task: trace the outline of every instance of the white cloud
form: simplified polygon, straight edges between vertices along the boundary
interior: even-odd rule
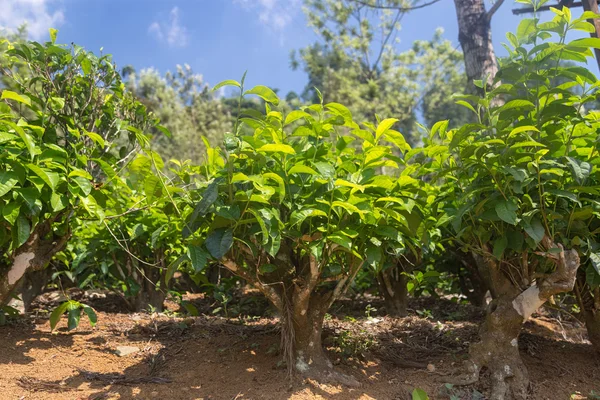
[[[171,47],[185,47],[189,41],[189,34],[187,28],[181,25],[179,18],[179,11],[178,7],[174,7],[169,13],[168,18],[164,21],[155,21],[148,27],[148,32],[160,42],[166,43]]]
[[[0,0],[0,28],[11,32],[26,22],[29,37],[35,40],[40,40],[48,36],[48,28],[57,28],[65,21],[61,0]]]
[[[239,4],[247,10],[255,12],[257,14],[259,22],[269,29],[277,33],[283,32],[288,25],[292,22],[295,13],[299,10],[300,6],[301,0],[233,0],[235,4]]]

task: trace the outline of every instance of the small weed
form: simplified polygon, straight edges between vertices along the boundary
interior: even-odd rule
[[[336,333],[336,336],[333,337],[333,345],[344,355],[349,357],[354,356],[363,356],[364,353],[377,344],[375,337],[371,334],[364,330],[362,330],[355,332],[344,330]]]
[[[368,319],[372,318],[372,315],[370,314],[377,312],[377,309],[370,304],[367,304],[366,308],[365,309],[365,314]]]

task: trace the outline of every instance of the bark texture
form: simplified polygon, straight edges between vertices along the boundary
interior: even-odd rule
[[[47,221],[39,224],[35,227],[28,240],[16,250],[13,254],[6,262],[0,260],[0,307],[7,304],[15,290],[21,283],[24,276],[28,271],[35,271],[43,269],[55,254],[64,248],[71,234],[60,237],[54,236],[51,225],[51,221]]]
[[[383,297],[385,308],[388,315],[394,317],[405,317],[407,314],[408,292],[407,285],[408,281],[407,276],[402,273],[402,266],[398,265],[379,272],[377,276],[380,291]]]
[[[493,13],[488,13],[485,7],[484,0],[454,0],[457,16],[459,31],[459,41],[463,50],[465,65],[465,70],[469,82],[480,79],[486,80],[488,85],[491,85],[495,76],[498,71],[498,66],[492,42],[491,31],[491,17]],[[501,0],[497,0],[500,4]]]
[[[598,15],[600,12],[598,5],[597,0],[583,0],[582,3],[584,10],[593,12]],[[592,19],[587,21],[594,25],[595,31],[590,33],[591,38],[598,38],[600,31],[600,20],[596,19]],[[600,49],[594,48],[597,64],[600,69]]]
[[[459,280],[459,284],[462,293],[470,303],[477,307],[483,307],[487,306],[486,299],[486,295],[489,289],[489,285],[484,278],[485,270],[482,271],[481,259],[478,264],[478,262],[472,253],[455,252],[457,258],[464,269],[464,271],[459,269],[458,274]]]
[[[589,339],[598,355],[600,355],[600,309],[595,309],[591,310],[585,310],[585,321]]]
[[[137,279],[140,286],[139,290],[133,300],[133,307],[135,311],[141,311],[149,308],[149,305],[158,312],[162,312],[164,308],[164,301],[166,297],[166,291],[161,287],[156,287],[161,281],[161,271],[159,268],[150,266],[145,266],[141,271],[137,271],[138,274]]]
[[[545,254],[556,262],[556,269],[552,274],[539,278],[524,290],[502,270],[496,260],[491,258],[484,259],[490,278],[490,289],[494,298],[488,308],[488,313],[480,331],[480,341],[470,346],[470,359],[466,363],[466,373],[457,379],[456,384],[471,384],[478,381],[482,368],[486,368],[491,372],[492,386],[490,400],[523,400],[528,398],[529,386],[528,372],[520,356],[518,348],[518,338],[522,325],[532,314],[553,295],[573,290],[580,261],[578,254],[575,250],[567,251],[546,237],[542,243],[546,249],[557,248],[561,250],[558,254]],[[524,266],[529,269],[529,263],[524,261]]]
[[[593,346],[596,352],[600,355],[600,288],[591,289],[587,283],[586,274],[581,270],[577,277],[576,292],[583,319],[585,322],[589,339]]]
[[[362,261],[352,260],[347,272],[338,276],[324,279],[321,275],[322,267],[314,256],[306,254],[299,257],[292,251],[293,247],[287,243],[282,243],[278,257],[269,259],[264,255],[258,258],[243,249],[246,266],[241,266],[233,257],[223,260],[223,266],[253,285],[263,293],[281,314],[281,346],[290,376],[295,372],[304,377],[313,379],[325,383],[339,383],[354,387],[361,386],[355,378],[336,371],[323,350],[321,338],[324,316],[334,301],[347,290],[362,265]],[[261,260],[267,260],[275,264],[282,263],[275,272],[259,277],[258,273]],[[327,249],[333,253],[335,249]]]
[[[41,294],[46,286],[50,282],[52,275],[52,270],[49,266],[40,270],[31,270],[26,273],[23,279],[21,290],[21,294],[25,312],[29,312],[31,309],[31,305],[36,298]]]

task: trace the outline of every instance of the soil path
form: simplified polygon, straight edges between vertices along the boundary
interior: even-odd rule
[[[424,389],[432,399],[449,399],[448,390],[442,388],[452,375],[460,373],[460,362],[466,357],[469,343],[476,339],[477,325],[473,318],[426,319],[415,316],[399,319],[381,317],[356,319],[328,319],[325,333],[330,357],[340,369],[357,377],[363,386],[359,389],[322,385],[315,382],[288,381],[277,351],[279,340],[274,319],[227,320],[219,317],[174,318],[162,315],[132,314],[98,312],[98,325],[92,330],[83,319],[77,331],[67,333],[62,320],[56,333],[50,333],[48,318],[31,316],[0,328],[0,399],[55,400],[161,399],[165,400],[218,399],[336,399],[410,399],[412,390],[417,387]],[[520,341],[520,348],[533,382],[531,399],[566,400],[572,398],[585,399],[594,391],[600,395],[600,357],[595,357],[581,327],[547,317],[538,316],[528,323]],[[486,376],[477,386],[450,390],[456,399],[485,399]],[[118,346],[133,346],[140,351],[121,357],[115,354]]]

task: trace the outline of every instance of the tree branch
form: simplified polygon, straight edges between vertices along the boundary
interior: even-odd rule
[[[374,3],[364,0],[349,0],[351,1],[371,8],[389,10],[397,10],[401,12],[406,12],[423,8],[437,3],[442,0],[432,0],[428,2],[421,4],[408,7],[397,6],[385,5]]]
[[[496,1],[491,8],[487,13],[486,16],[489,22],[492,18],[494,14],[500,7],[503,4],[504,0],[496,0]]]

